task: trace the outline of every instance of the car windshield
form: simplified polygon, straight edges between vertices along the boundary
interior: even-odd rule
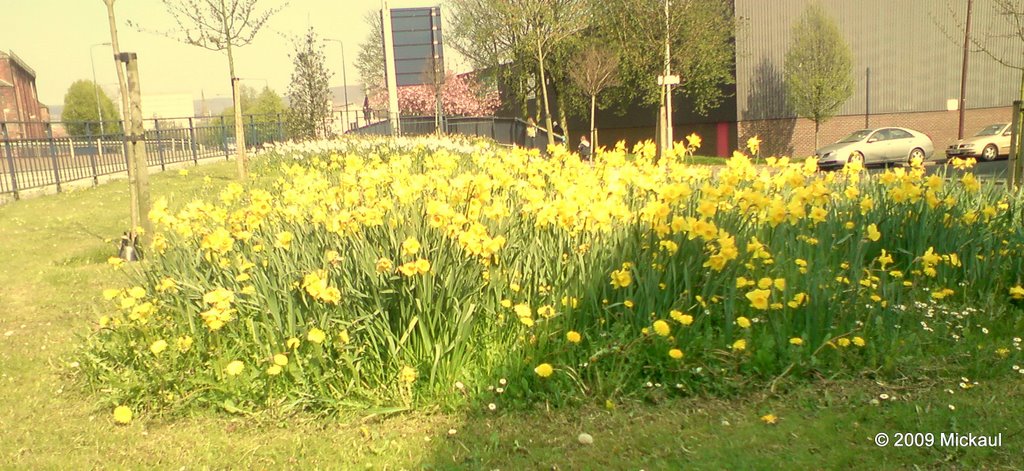
[[[871,134],[872,130],[860,130],[862,131],[857,131],[842,139],[836,142],[839,143],[847,143],[860,141],[864,139]]]
[[[977,133],[976,136],[990,136],[999,134],[1005,125],[1006,124],[995,124],[988,126]]]

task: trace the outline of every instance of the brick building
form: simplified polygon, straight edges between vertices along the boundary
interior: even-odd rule
[[[35,84],[35,71],[16,55],[12,52],[0,52],[0,120],[7,123],[8,134],[11,139],[41,138],[46,137],[46,127],[50,119],[48,107],[39,102]]]
[[[966,0],[816,0],[838,26],[853,55],[854,92],[834,118],[822,124],[819,136],[820,145],[833,142],[853,131],[867,127],[898,126],[918,130],[932,137],[938,155],[957,137],[964,20]],[[756,134],[762,139],[762,154],[804,157],[814,153],[814,122],[795,116],[787,102],[783,77],[784,61],[794,26],[812,0],[732,0],[738,25],[735,40],[735,84],[724,88],[727,97],[720,106],[703,116],[695,114],[685,96],[674,96],[674,135],[678,139],[694,131],[704,138],[701,154],[727,156]],[[1011,103],[1020,96],[1021,71],[1001,65],[983,52],[975,51],[969,54],[965,125],[965,135],[971,135],[987,124],[1011,121]],[[971,26],[975,39],[989,41],[1000,55],[1024,67],[1024,45],[1009,19],[995,10],[990,0],[975,0]],[[600,111],[596,118],[602,145],[623,139],[630,143],[655,137],[657,106],[635,106],[621,114]],[[570,119],[570,127],[577,132],[590,126],[585,118]]]
[[[893,126],[906,127],[923,132],[933,139],[937,154],[957,138],[963,43],[963,25],[967,1],[907,0],[863,0],[856,2],[841,0],[818,0],[826,12],[837,24],[853,55],[854,92],[834,118],[821,124],[819,145],[834,142],[853,131],[870,127]],[[783,72],[793,27],[811,1],[807,0],[735,0],[735,15],[743,26],[736,40],[736,130],[739,143],[756,134],[764,140],[761,149],[772,154],[806,156],[814,152],[814,124],[811,120],[795,117],[786,101]],[[965,135],[972,135],[987,124],[1010,121],[1012,100],[1019,99],[1021,72],[998,63],[982,51],[969,53],[965,121]],[[1004,57],[1018,63],[1024,52],[1024,44],[1013,36],[1012,24],[995,10],[991,1],[975,1],[972,16],[972,35],[979,41],[986,41]]]

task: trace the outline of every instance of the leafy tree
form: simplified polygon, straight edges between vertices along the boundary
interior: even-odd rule
[[[810,119],[815,122],[815,148],[818,148],[818,132],[821,123],[831,118],[850,97],[853,92],[852,65],[852,52],[835,23],[818,3],[812,3],[793,27],[790,45],[785,58],[784,78],[787,98],[797,115]]]
[[[106,134],[121,133],[120,114],[110,97],[99,87],[90,80],[78,80],[70,86],[64,97],[64,108],[62,114],[62,120],[69,135],[75,136],[100,135],[100,116],[102,116],[103,129]],[[99,106],[97,106],[97,95],[99,99]]]
[[[693,101],[696,113],[704,113],[718,106],[724,96],[722,86],[734,82],[733,73],[735,21],[730,0],[671,0],[667,31],[664,4],[665,0],[592,0],[592,14],[596,24],[593,35],[618,51],[620,57],[619,74],[621,85],[609,93],[609,98],[622,109],[632,103],[651,105],[659,103],[662,87],[657,85],[655,77],[664,74],[665,40],[667,34],[670,43],[672,72],[681,77],[681,83],[672,91],[684,94]]]
[[[254,126],[251,130],[261,136],[245,136],[248,144],[265,141],[264,137],[268,135],[275,137],[278,131],[277,126],[279,120],[286,120],[288,111],[283,98],[267,86],[257,93],[257,89],[244,85],[239,85],[239,101],[243,116],[242,121],[243,126]],[[221,112],[227,129],[226,136],[234,137],[234,129],[235,117],[233,108],[227,108]],[[215,135],[216,142],[220,143],[223,136],[219,130]]]
[[[360,46],[356,61],[356,67],[369,97],[375,96],[386,91],[385,76],[384,48],[383,43],[381,18],[379,12],[369,12],[365,17],[365,22],[371,26],[370,31]]]
[[[311,27],[303,38],[296,43],[296,49],[293,55],[294,69],[288,91],[288,98],[290,103],[289,124],[292,135],[298,138],[309,138],[322,137],[329,134],[332,109],[332,96],[328,83],[332,74],[326,67],[326,61],[323,44]]]
[[[597,148],[597,142],[595,130],[596,99],[598,94],[607,88],[618,83],[617,73],[619,59],[617,54],[604,47],[600,47],[595,44],[591,44],[573,59],[569,74],[573,81],[590,99],[590,140],[593,148]]]
[[[233,49],[248,45],[273,14],[279,11],[281,7],[260,11],[257,7],[259,0],[161,0],[167,11],[176,21],[178,28],[166,35],[187,44],[217,52],[224,51],[227,57],[233,93],[237,90]],[[243,180],[247,178],[245,145],[237,145],[237,161],[239,178]],[[244,131],[241,120],[242,109],[235,102],[235,135],[244,138]]]

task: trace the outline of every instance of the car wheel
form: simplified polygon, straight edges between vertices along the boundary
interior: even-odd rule
[[[998,150],[996,146],[992,144],[988,144],[983,150],[981,154],[981,159],[985,161],[991,161],[995,160],[998,156]]]
[[[860,163],[863,166],[865,162],[864,154],[858,151],[855,151],[850,154],[848,158],[847,163],[848,164],[856,162]]]
[[[909,164],[916,159],[920,159],[923,164],[925,158],[925,154],[923,150],[919,148],[914,148],[909,154],[907,163]]]

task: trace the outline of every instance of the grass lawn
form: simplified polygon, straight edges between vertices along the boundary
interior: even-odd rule
[[[485,409],[456,412],[428,410],[383,417],[356,413],[338,418],[282,414],[270,411],[253,416],[233,416],[223,412],[198,413],[189,417],[138,417],[128,426],[114,426],[110,410],[95,406],[103,392],[77,389],[69,362],[79,337],[103,314],[100,290],[123,283],[122,275],[105,263],[116,251],[115,238],[128,226],[126,182],[116,182],[96,188],[16,202],[0,208],[0,385],[0,468],[37,469],[124,468],[264,468],[593,469],[833,469],[854,464],[863,469],[948,468],[1018,469],[1024,445],[1024,375],[1001,375],[964,390],[955,379],[962,374],[952,366],[937,363],[935,371],[909,370],[901,381],[879,382],[866,374],[849,378],[783,381],[775,394],[762,389],[729,399],[695,398],[664,400],[653,387],[647,401],[566,409],[490,412]],[[171,172],[152,176],[153,195],[180,201],[200,194],[211,198],[233,178],[234,163],[220,163],[192,169],[187,177]],[[915,448],[876,447],[871,438],[879,433],[915,432],[944,433],[1002,434],[1002,448],[921,447]],[[593,435],[594,445],[584,446],[576,440],[581,431]],[[778,417],[778,425],[766,425],[759,417],[771,413]]]

